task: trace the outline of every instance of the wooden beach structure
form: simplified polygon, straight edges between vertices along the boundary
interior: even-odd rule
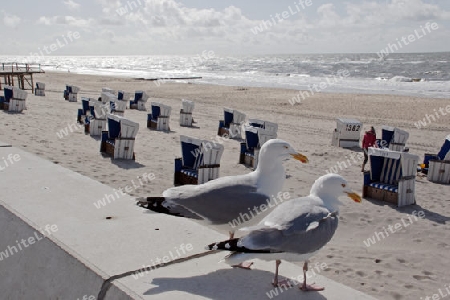
[[[38,73],[45,73],[39,64],[15,63],[0,63],[0,90],[2,90],[4,86],[15,86],[17,83],[17,87],[23,90],[31,89],[34,94],[34,89],[33,74]]]

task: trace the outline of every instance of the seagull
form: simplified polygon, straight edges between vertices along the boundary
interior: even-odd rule
[[[241,227],[257,224],[262,218],[270,212],[268,206],[275,207],[274,202],[278,203],[276,197],[282,201],[280,194],[286,177],[285,170],[282,164],[283,159],[291,157],[304,163],[308,162],[307,157],[295,151],[291,145],[282,139],[271,139],[260,148],[258,167],[252,172],[242,175],[221,177],[199,185],[186,185],[170,188],[163,192],[163,197],[150,197],[137,203],[153,211],[191,218],[217,231],[230,234],[230,239],[234,237],[235,230]],[[253,213],[254,208],[262,208],[266,206],[266,210],[260,209],[260,213]]]
[[[303,283],[299,286],[302,291],[320,291],[325,288],[306,284],[306,272],[308,268],[308,259],[329,242],[337,229],[339,208],[342,203],[337,199],[341,196],[347,195],[355,202],[361,202],[361,197],[350,189],[346,180],[338,174],[329,173],[318,178],[314,183],[310,191],[310,195],[306,197],[301,197],[282,203],[273,210],[257,225],[240,229],[248,233],[244,236],[208,245],[205,249],[212,250],[220,250],[233,251],[224,259],[227,264],[234,264],[254,258],[259,258],[265,260],[276,260],[276,266],[274,279],[272,283],[275,287],[283,284],[278,279],[278,271],[281,259],[295,262],[304,261],[303,270],[304,278]]]

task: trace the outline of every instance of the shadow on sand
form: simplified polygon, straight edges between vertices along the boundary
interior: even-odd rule
[[[446,222],[450,221],[450,216],[445,216],[422,207],[418,204],[409,205],[401,207],[398,207],[394,205],[384,201],[372,199],[373,198],[364,198],[364,200],[370,202],[375,205],[379,206],[383,206],[387,205],[398,211],[398,212],[413,215],[414,211],[415,213],[416,217],[418,212],[422,211],[424,215],[424,219],[440,224],[446,224]]]
[[[137,162],[133,160],[119,159],[115,159],[111,158],[111,163],[112,163],[118,166],[119,168],[124,169],[136,169],[146,167],[146,166]],[[110,156],[105,156],[108,157]]]

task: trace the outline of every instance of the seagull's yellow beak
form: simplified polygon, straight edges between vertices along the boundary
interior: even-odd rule
[[[357,194],[353,192],[346,192],[347,194],[354,202],[361,203],[362,201],[361,197]]]
[[[307,163],[309,162],[308,158],[304,155],[299,153],[294,153],[296,154],[290,154],[294,159],[302,162],[303,163]]]

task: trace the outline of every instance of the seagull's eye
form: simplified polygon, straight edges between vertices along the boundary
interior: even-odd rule
[[[341,184],[344,189],[346,186],[346,184]]]
[[[289,149],[289,147],[288,146],[284,146],[285,149]]]

